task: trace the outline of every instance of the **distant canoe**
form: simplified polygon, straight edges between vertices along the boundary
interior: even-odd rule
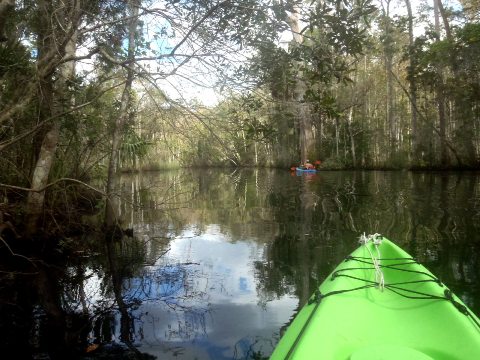
[[[296,171],[301,172],[303,172],[314,173],[318,171],[317,169],[305,169],[298,167],[296,167]]]

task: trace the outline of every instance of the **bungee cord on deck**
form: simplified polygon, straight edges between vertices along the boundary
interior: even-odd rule
[[[345,262],[353,261],[365,266],[343,268],[333,272],[330,279],[332,281],[339,277],[345,277],[359,282],[359,286],[346,289],[332,291],[322,294],[318,288],[308,302],[308,305],[316,304],[315,305],[284,359],[289,359],[295,350],[303,334],[307,328],[323,299],[334,295],[372,288],[378,288],[382,293],[385,289],[391,291],[400,296],[408,299],[423,300],[445,300],[450,302],[463,314],[472,320],[480,331],[480,324],[472,313],[466,306],[455,300],[451,291],[444,287],[443,283],[436,277],[428,272],[410,269],[407,267],[419,264],[413,257],[402,257],[382,258],[379,247],[382,242],[383,238],[380,234],[365,235],[364,232],[360,237],[359,241],[367,250],[370,256],[365,257],[357,256],[349,256],[345,258]],[[410,273],[417,275],[414,280],[395,282],[388,283],[385,278],[384,269]],[[432,294],[408,288],[408,285],[423,283],[428,282],[436,283],[443,291],[439,294]],[[348,274],[357,270],[374,270],[375,274],[375,280],[368,279]],[[375,248],[373,253],[368,244],[372,243]],[[418,275],[424,276],[425,278],[418,278]],[[376,251],[377,256],[373,255]]]

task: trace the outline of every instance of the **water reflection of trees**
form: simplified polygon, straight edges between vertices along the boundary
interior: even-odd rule
[[[76,252],[71,249],[53,258],[42,258],[30,256],[19,261],[2,263],[1,272],[0,310],[2,318],[0,329],[2,344],[17,352],[15,357],[19,359],[42,358],[54,359],[77,358],[88,352],[88,358],[119,359],[129,355],[131,359],[154,358],[138,351],[135,342],[143,337],[143,321],[148,315],[138,310],[146,303],[163,304],[171,309],[185,314],[183,327],[171,330],[170,338],[175,336],[190,337],[205,325],[204,317],[208,310],[205,306],[193,306],[191,298],[203,304],[208,302],[205,298],[205,292],[197,289],[192,281],[195,264],[177,264],[173,266],[161,266],[145,268],[147,250],[144,242],[137,239],[125,237],[107,242],[105,252],[100,239],[96,239],[97,247],[89,251]],[[158,246],[156,250],[163,252],[164,248]]]
[[[479,309],[479,289],[477,285],[479,275],[478,242],[475,237],[479,229],[479,176],[470,174],[445,174],[394,172],[341,172],[321,173],[309,178],[299,177],[292,178],[287,172],[247,170],[234,172],[213,171],[174,173],[160,179],[145,178],[130,188],[138,193],[131,200],[143,208],[134,213],[125,205],[123,216],[128,219],[148,246],[146,256],[152,265],[161,253],[168,249],[168,239],[178,235],[187,227],[195,227],[198,235],[210,224],[215,224],[234,241],[250,238],[264,244],[265,258],[254,263],[260,305],[266,306],[268,302],[286,295],[296,295],[301,305],[340,260],[357,246],[356,240],[361,232],[384,234],[404,247],[446,282],[475,310]],[[202,316],[192,315],[192,320],[185,320],[184,325],[172,330],[170,338],[187,338],[184,334],[202,330]],[[154,288],[155,276],[151,274],[142,278],[144,288]],[[164,199],[168,199],[172,212],[158,206],[167,203]],[[172,189],[174,195],[165,193],[163,189]],[[185,312],[183,320],[190,316]],[[192,327],[186,323],[198,323]],[[155,187],[159,185],[162,192]]]
[[[266,244],[266,260],[255,264],[259,291],[265,299],[275,298],[293,290],[304,301],[314,288],[342,258],[356,247],[356,239],[361,232],[384,234],[400,244],[455,287],[462,288],[466,284],[473,284],[478,277],[478,262],[471,247],[476,247],[475,237],[479,227],[479,176],[472,174],[450,174],[391,172],[324,172],[308,177],[291,177],[287,172],[249,169],[240,171],[187,171],[183,173],[173,173],[160,181],[166,181],[160,189],[173,189],[176,196],[160,195],[174,199],[169,205],[177,210],[171,213],[146,211],[141,216],[150,227],[160,227],[159,219],[166,219],[162,227],[178,234],[185,226],[196,225],[200,234],[202,227],[214,223],[231,236],[232,241],[250,236]],[[156,187],[145,183],[137,188],[143,192],[145,200],[158,199],[159,194],[146,189]]]
[[[85,275],[81,257],[64,249],[56,253],[47,252],[48,256],[36,251],[28,254],[19,261],[11,262],[8,256],[1,266],[2,284],[0,296],[0,308],[2,319],[0,328],[2,344],[6,344],[6,348],[17,352],[15,358],[21,359],[36,358],[62,359],[76,357],[84,352],[88,344],[89,327],[92,314],[87,295],[83,286]]]
[[[208,279],[203,279],[196,263],[182,263],[168,264],[159,260],[153,264],[146,266],[144,261],[152,247],[146,248],[139,255],[135,241],[131,240],[126,245],[124,240],[123,245],[115,244],[109,248],[109,269],[112,279],[112,292],[117,306],[114,315],[117,325],[113,326],[112,333],[116,336],[133,351],[135,351],[134,343],[141,342],[153,346],[169,349],[164,345],[166,341],[191,339],[206,334],[205,317],[209,311],[207,290],[201,286],[208,283]],[[166,313],[172,314],[171,318],[165,317]],[[151,254],[150,258],[155,258],[155,254]],[[108,298],[105,293],[103,299]],[[161,253],[164,249],[158,249]]]
[[[479,177],[470,175],[422,174],[399,172],[377,173],[352,173],[343,172],[322,174],[322,182],[305,182],[299,188],[299,193],[293,198],[282,193],[270,193],[269,197],[277,209],[275,216],[282,225],[280,234],[268,245],[267,258],[263,263],[255,263],[260,287],[266,299],[278,297],[294,289],[297,296],[304,302],[306,293],[311,293],[341,259],[357,246],[356,239],[361,232],[383,234],[402,245],[462,296],[475,309],[480,309],[479,290],[477,283],[479,272],[479,245],[477,235],[480,222],[471,220],[479,216]],[[301,200],[303,195],[313,193],[318,196],[317,205],[313,206]]]

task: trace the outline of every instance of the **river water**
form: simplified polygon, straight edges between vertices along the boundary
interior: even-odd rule
[[[475,313],[480,314],[480,175],[476,173],[352,172],[345,171],[298,174],[275,169],[213,170],[190,170],[155,172],[121,176],[122,200],[117,207],[123,227],[133,228],[135,238],[124,238],[114,246],[115,259],[99,254],[75,265],[76,285],[64,285],[59,294],[68,309],[90,315],[90,329],[84,340],[91,346],[118,343],[126,331],[137,349],[160,359],[267,359],[291,319],[316,288],[340,261],[357,247],[359,235],[378,233],[390,238],[427,267],[468,304]]]
[[[164,359],[241,359],[268,356],[285,327],[318,285],[342,259],[358,246],[358,238],[361,233],[380,233],[400,245],[438,276],[479,315],[480,311],[479,267],[480,263],[480,176],[470,173],[351,172],[323,172],[316,174],[299,174],[278,170],[245,170],[239,171],[186,171],[123,176],[124,194],[130,201],[123,204],[121,217],[147,245],[146,252],[147,263],[137,274],[124,282],[124,296],[137,299],[140,305],[134,311],[136,339],[140,350]]]

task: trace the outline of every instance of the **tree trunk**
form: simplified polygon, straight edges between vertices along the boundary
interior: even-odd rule
[[[438,83],[436,89],[436,98],[438,110],[439,122],[440,148],[440,162],[441,166],[448,166],[448,158],[446,142],[446,116],[445,112],[444,75],[443,76],[444,70],[442,66],[437,66],[438,78]],[[435,29],[437,40],[440,41],[441,37],[440,31],[439,8],[439,0],[434,0],[434,7]]]
[[[299,132],[299,139],[301,162],[304,163],[309,156],[314,154],[314,140],[312,122],[308,105],[304,102],[307,86],[303,77],[302,63],[298,61],[296,64],[298,68],[296,76],[296,79],[294,91],[294,96]],[[300,46],[304,41],[299,24],[300,10],[298,6],[294,6],[294,11],[288,15],[287,22],[292,32],[294,46]]]
[[[15,0],[0,0],[0,42],[3,42],[8,40],[7,35],[5,31],[5,21],[9,15],[10,11],[14,9],[15,4]]]
[[[410,0],[405,0],[406,5],[408,14],[409,42],[409,76],[408,76],[410,92],[411,118],[412,134],[411,132],[412,142],[411,150],[412,152],[412,158],[416,164],[418,163],[419,157],[419,147],[418,128],[417,105],[417,89],[415,75],[416,61],[413,55],[414,44],[413,23],[413,14]]]
[[[64,55],[74,57],[78,33],[75,29],[72,33],[67,33],[69,28],[77,29],[80,9],[79,2],[75,2],[75,8],[58,7],[54,10],[64,13],[57,18],[65,20],[63,29],[68,29],[62,35],[58,37],[58,29],[54,29],[50,19],[54,4],[48,1],[42,0],[38,2],[39,16],[41,25],[38,38],[38,74],[46,74],[50,72],[43,69],[43,65],[47,66],[50,61],[46,61],[44,57],[49,57],[52,52],[57,52],[60,56]],[[37,232],[40,219],[42,215],[45,201],[45,187],[48,183],[49,178],[53,165],[60,134],[60,123],[58,118],[52,124],[45,133],[36,161],[31,180],[31,187],[32,191],[28,193],[26,208],[26,233],[31,235]],[[56,80],[50,75],[43,79],[40,86],[39,100],[41,98],[42,118],[47,118],[63,112],[65,108],[72,105],[72,98],[64,98],[68,94],[67,83],[75,75],[75,61],[69,61],[58,66],[58,76]],[[64,44],[64,49],[58,49],[59,44]]]
[[[107,195],[107,200],[104,223],[108,229],[117,223],[115,209],[118,196],[118,179],[117,174],[119,167],[119,154],[122,138],[129,115],[131,109],[132,99],[131,93],[134,76],[134,69],[135,45],[136,31],[138,23],[139,4],[140,0],[129,0],[128,5],[130,12],[130,19],[128,27],[128,51],[127,56],[128,60],[126,80],[121,99],[120,113],[115,123],[112,139],[112,143],[108,171],[107,187],[106,191]]]
[[[335,154],[337,159],[339,159],[339,144],[340,138],[339,140],[340,134],[340,129],[339,118],[337,117],[335,117]]]
[[[35,167],[33,172],[31,186],[32,192],[29,192],[27,199],[26,212],[26,233],[31,235],[37,232],[39,222],[42,216],[45,199],[45,190],[43,190],[48,183],[49,176],[53,165],[59,137],[60,129],[58,122],[55,122],[47,132],[43,140]]]
[[[393,56],[394,52],[391,25],[391,20],[389,16],[390,4],[390,0],[386,0],[386,7],[383,7],[383,12],[385,23],[384,57],[386,77],[387,81],[386,87],[387,97],[387,101],[386,118],[388,126],[390,158],[393,158],[397,150],[397,139],[395,105],[395,96],[393,76]]]
[[[353,104],[349,111],[348,118],[347,116],[348,129],[350,141],[350,146],[352,158],[352,164],[355,169],[357,167],[357,163],[355,147],[355,141],[352,126],[354,109]]]
[[[476,151],[474,143],[475,139],[474,131],[472,131],[472,120],[475,116],[471,110],[471,106],[468,102],[466,103],[462,94],[455,93],[454,98],[454,104],[453,108],[454,120],[460,124],[461,130],[461,135],[459,143],[462,145],[466,158],[466,162],[470,165],[474,165],[476,162]],[[452,34],[447,15],[441,0],[434,0],[437,7],[436,17],[440,14],[443,24],[447,40],[452,44],[455,42]],[[452,56],[451,68],[454,76],[455,82],[461,82],[456,57]],[[442,154],[448,162],[445,144],[445,155]],[[445,129],[444,130],[440,125],[440,130],[444,132],[446,137]],[[446,128],[446,123],[442,126]]]

